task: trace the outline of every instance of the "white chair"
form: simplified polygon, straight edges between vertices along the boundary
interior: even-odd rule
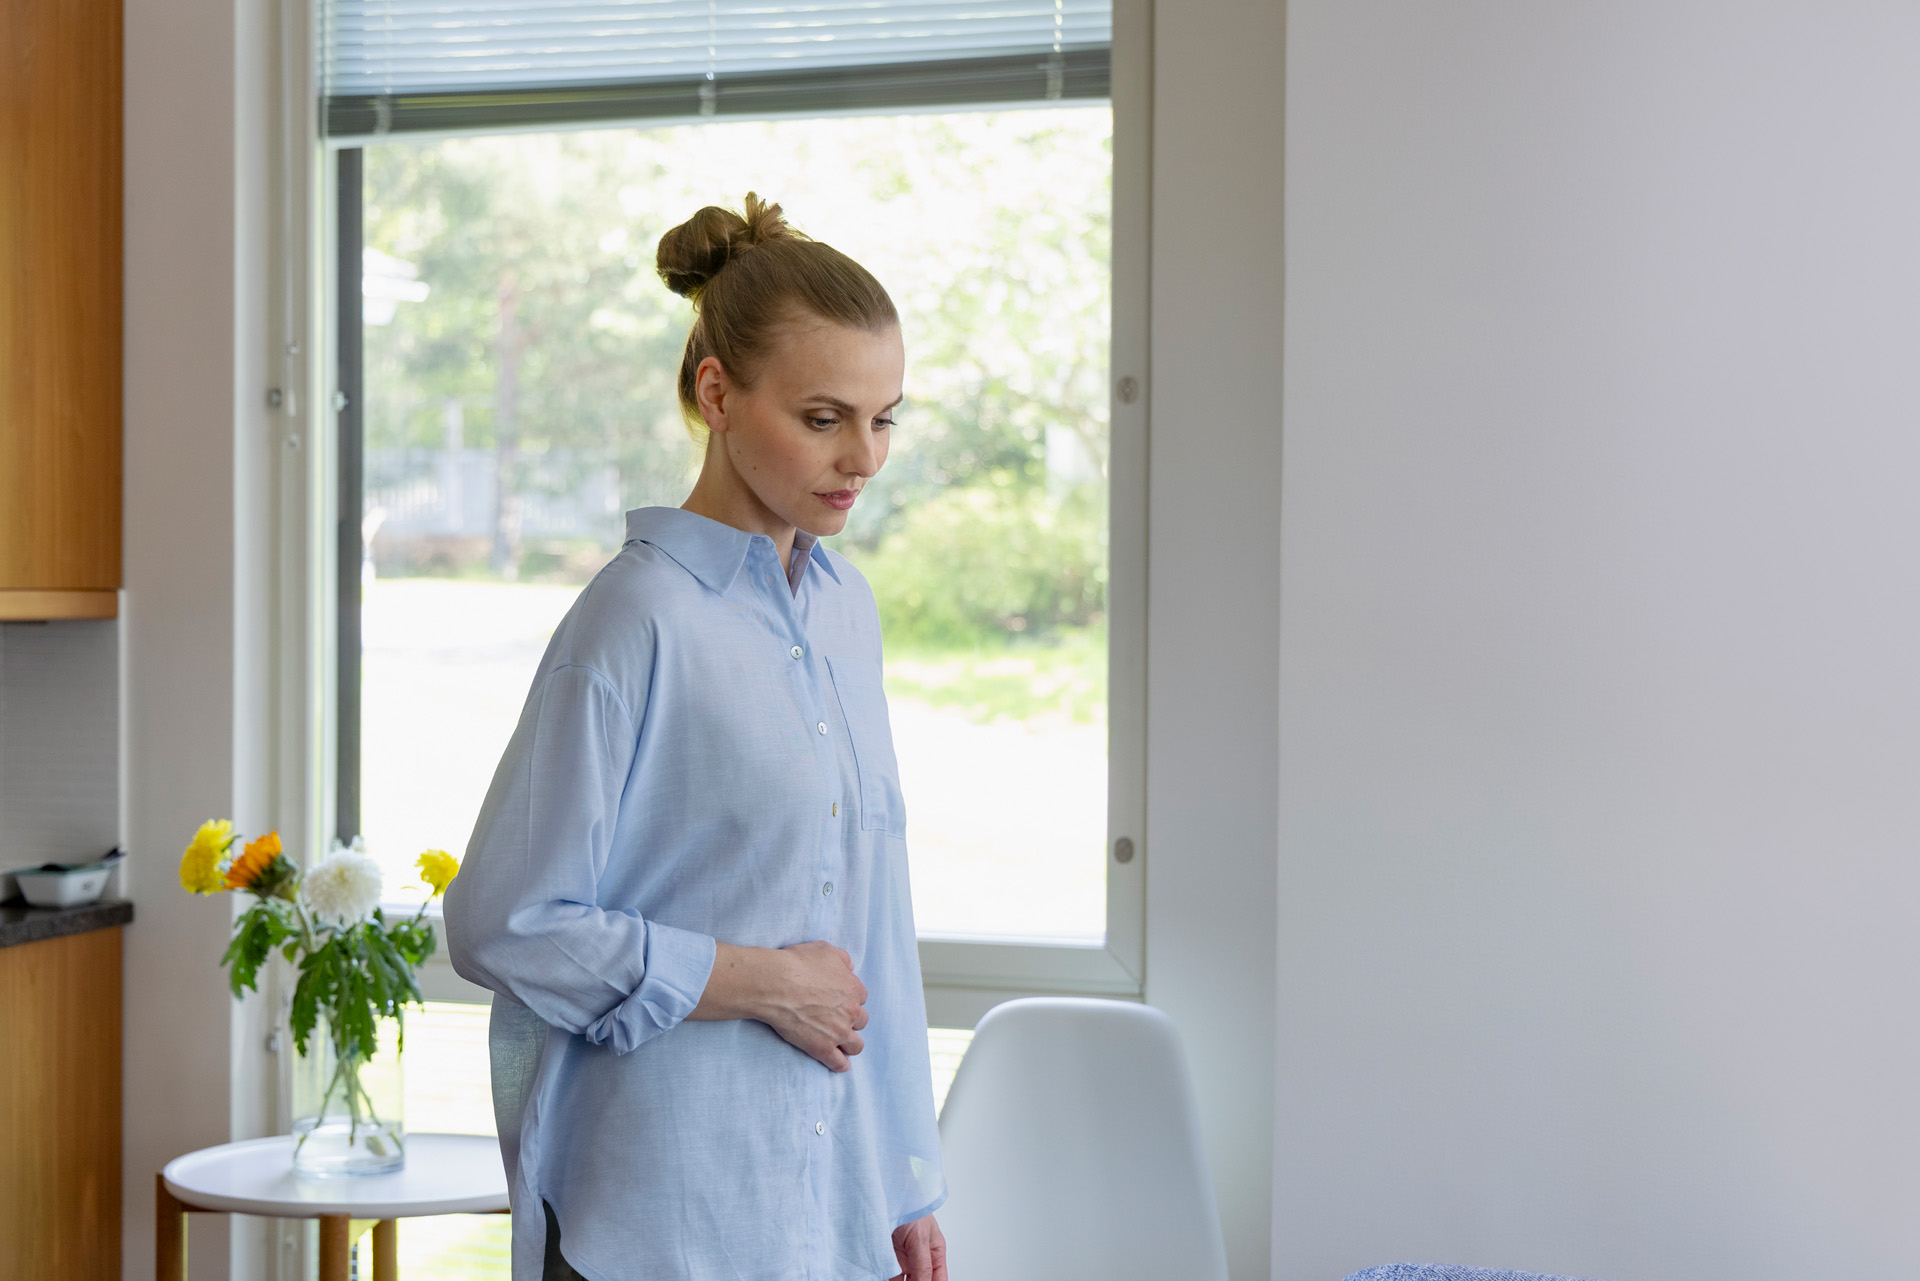
[[[981,1020],[947,1097],[940,1125],[950,1198],[938,1213],[954,1275],[1003,1281],[1227,1281],[1224,1244],[1200,1135],[1196,1105],[1177,1032],[1164,1012],[1131,1002],[1037,997],[1000,1004]]]

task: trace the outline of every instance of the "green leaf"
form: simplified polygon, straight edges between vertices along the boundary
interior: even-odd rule
[[[433,950],[433,927],[412,918],[389,925],[378,911],[372,921],[322,933],[319,945],[301,954],[308,936],[302,932],[289,907],[275,900],[263,900],[247,911],[237,923],[225,959],[235,993],[256,987],[259,967],[276,947],[298,969],[289,1018],[296,1048],[302,1056],[311,1052],[313,1032],[324,1015],[335,1054],[369,1059],[377,1051],[379,1019],[394,1018],[404,1042],[404,1006],[425,1003],[413,969]]]
[[[292,1004],[290,1021],[297,1051],[303,1056],[308,1053],[308,1042],[316,1022],[325,982],[320,969],[312,964],[314,957],[310,955],[302,960],[300,977],[297,981]]]
[[[222,961],[229,969],[230,990],[237,999],[245,990],[257,990],[258,969],[265,962],[273,947],[287,937],[290,928],[272,903],[258,902],[243,913],[235,925],[234,932]]]

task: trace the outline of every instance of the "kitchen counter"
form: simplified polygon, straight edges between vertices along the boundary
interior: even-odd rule
[[[30,906],[21,899],[0,904],[0,948],[94,931],[128,924],[133,918],[133,903],[123,900],[102,900],[92,904],[63,908],[42,908]]]

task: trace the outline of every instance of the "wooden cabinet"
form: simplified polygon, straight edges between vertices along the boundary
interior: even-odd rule
[[[0,1275],[68,1281],[117,1281],[121,1272],[121,1051],[122,933],[116,927],[0,948]]]
[[[121,570],[122,335],[122,0],[0,0],[0,619],[112,616]]]

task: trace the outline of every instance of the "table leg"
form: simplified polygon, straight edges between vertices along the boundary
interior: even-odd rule
[[[170,1193],[162,1176],[156,1174],[156,1281],[187,1281],[187,1257],[186,1206]]]
[[[319,1242],[318,1281],[349,1281],[350,1232],[350,1218],[343,1215],[324,1215],[318,1217]]]
[[[372,1231],[373,1260],[372,1281],[398,1281],[397,1254],[397,1224],[395,1220],[390,1219],[377,1222]]]

